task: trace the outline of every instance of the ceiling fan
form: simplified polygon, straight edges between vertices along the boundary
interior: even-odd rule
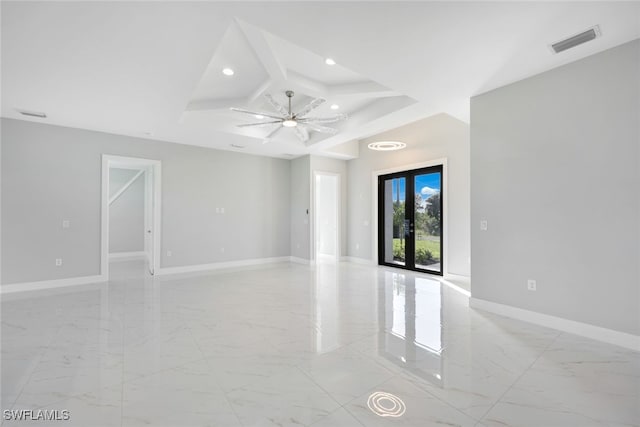
[[[264,143],[268,142],[279,132],[284,128],[292,128],[297,136],[302,142],[306,142],[309,138],[308,130],[312,130],[317,132],[331,134],[336,134],[338,130],[330,127],[324,126],[324,124],[336,122],[347,118],[346,114],[340,114],[328,117],[307,117],[309,113],[327,100],[320,98],[316,98],[312,100],[298,112],[294,113],[291,108],[291,102],[295,92],[288,90],[284,92],[288,99],[288,108],[282,105],[275,100],[271,94],[265,94],[264,96],[269,103],[280,115],[249,111],[241,108],[231,108],[232,111],[249,114],[259,119],[273,119],[268,121],[236,125],[242,128],[248,127],[269,126],[276,126],[265,138]]]

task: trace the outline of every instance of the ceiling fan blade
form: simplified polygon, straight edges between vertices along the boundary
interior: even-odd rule
[[[304,107],[299,112],[295,114],[296,118],[301,118],[325,102],[326,100],[322,98],[316,98],[312,100]]]
[[[301,123],[301,124],[311,129],[321,133],[334,134],[338,133],[338,129],[328,127],[317,124],[310,122]]]
[[[238,112],[255,116],[261,116],[274,119],[281,119],[281,117],[260,112],[254,112],[238,108],[231,108],[232,111]]]
[[[303,127],[301,126],[296,126],[295,129],[295,133],[298,138],[303,142],[304,142],[308,141],[309,137],[308,131]]]
[[[279,132],[284,128],[281,126],[279,126],[271,132],[264,138],[263,143],[264,144],[265,144],[271,141],[272,138]]]
[[[241,128],[246,127],[252,127],[263,126],[267,125],[278,124],[282,123],[282,120],[275,120],[277,121],[263,122],[258,123],[240,124],[236,126]]]
[[[276,111],[286,117],[290,117],[290,114],[286,107],[285,107],[279,103],[274,99],[272,95],[268,93],[264,95],[265,98],[269,103]]]
[[[299,119],[298,120],[299,122],[304,123],[310,122],[321,123],[331,123],[343,120],[345,120],[349,117],[345,114],[341,114],[337,115],[328,117],[307,117]]]

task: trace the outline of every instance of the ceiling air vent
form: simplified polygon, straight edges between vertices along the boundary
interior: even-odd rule
[[[563,40],[557,42],[551,45],[552,50],[556,53],[559,53],[579,45],[587,42],[593,40],[601,35],[600,31],[599,26],[595,26],[585,31]]]
[[[40,118],[45,118],[47,117],[45,113],[44,112],[40,112],[30,111],[26,110],[16,109],[16,111],[25,116]]]

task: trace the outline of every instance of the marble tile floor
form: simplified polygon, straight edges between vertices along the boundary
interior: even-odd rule
[[[1,303],[1,408],[5,410],[68,411],[69,421],[9,421],[3,411],[2,426],[54,425],[59,426],[312,426],[316,427],[421,426],[640,426],[640,353],[471,309],[464,294],[426,275],[347,263],[325,263],[312,267],[287,263],[182,276],[149,277],[139,261],[112,263],[109,283],[3,295]]]

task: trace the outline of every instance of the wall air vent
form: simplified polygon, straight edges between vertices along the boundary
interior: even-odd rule
[[[555,53],[559,53],[572,48],[589,41],[593,40],[601,35],[599,27],[597,25],[585,31],[565,39],[552,44],[550,47]]]
[[[17,112],[25,116],[40,118],[45,118],[47,117],[45,113],[44,112],[40,112],[30,111],[26,110],[16,109]]]

